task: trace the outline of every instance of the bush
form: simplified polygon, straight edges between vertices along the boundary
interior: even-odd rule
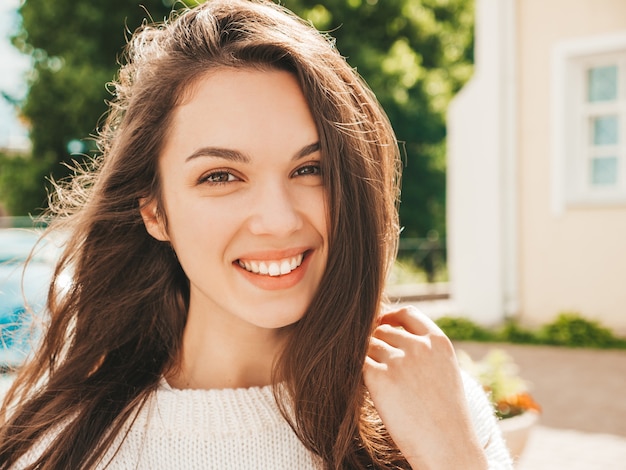
[[[539,340],[535,332],[522,328],[515,320],[508,320],[505,324],[500,333],[501,340],[513,343],[528,344],[533,344],[539,342]]]
[[[575,347],[608,348],[615,348],[626,349],[626,339],[616,337],[612,332],[595,321],[588,320],[576,313],[561,313],[555,320],[536,331],[526,330],[513,320],[507,321],[501,329],[495,330],[485,329],[469,319],[460,317],[442,317],[436,320],[437,324],[452,341],[477,341],[506,342],[522,344],[542,344]]]
[[[571,312],[567,312],[559,315],[555,321],[544,326],[539,332],[539,337],[547,344],[576,347],[585,347],[608,348],[617,346],[619,340],[613,336],[612,332],[595,321],[585,319],[577,313]]]
[[[487,330],[481,327],[469,319],[458,317],[442,317],[436,320],[437,324],[451,340],[457,340],[461,341],[466,340],[485,341],[494,340],[493,335]]]

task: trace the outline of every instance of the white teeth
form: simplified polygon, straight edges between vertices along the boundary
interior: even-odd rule
[[[292,271],[291,264],[289,261],[285,260],[284,259],[280,265],[279,272],[282,275],[290,273]]]
[[[290,265],[290,269],[292,270],[296,268],[302,261],[302,255],[300,255],[297,257],[291,258]]]
[[[265,262],[260,262],[259,265],[259,273],[265,275],[269,273],[268,267]]]
[[[259,261],[245,260],[247,261],[238,260],[239,266],[250,272],[257,274],[273,276],[274,277],[288,274],[301,265],[303,258],[303,254],[299,254],[299,255],[281,260],[271,261]]]
[[[277,276],[281,274],[281,270],[279,265],[277,264],[279,263],[271,262],[269,265],[268,270],[268,274],[271,276]]]

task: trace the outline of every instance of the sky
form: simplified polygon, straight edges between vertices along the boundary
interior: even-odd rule
[[[19,16],[16,11],[20,4],[20,0],[0,0],[0,148],[24,148],[28,142],[26,129],[18,122],[16,109],[4,98],[5,94],[17,100],[23,99],[27,91],[26,80],[26,74],[30,66],[30,58],[22,54],[13,47],[10,41],[11,34],[15,32],[19,24]]]

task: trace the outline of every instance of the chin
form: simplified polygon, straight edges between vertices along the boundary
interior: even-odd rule
[[[287,328],[293,325],[299,321],[304,315],[306,308],[301,313],[295,314],[291,311],[283,315],[274,313],[268,313],[268,317],[263,318],[253,322],[259,327],[269,329],[278,329]]]

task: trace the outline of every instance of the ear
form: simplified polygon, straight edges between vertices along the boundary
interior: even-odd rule
[[[147,231],[154,239],[161,241],[169,241],[169,237],[165,229],[163,221],[159,214],[157,203],[156,199],[152,198],[149,200],[146,198],[139,198],[139,207],[140,213]]]

